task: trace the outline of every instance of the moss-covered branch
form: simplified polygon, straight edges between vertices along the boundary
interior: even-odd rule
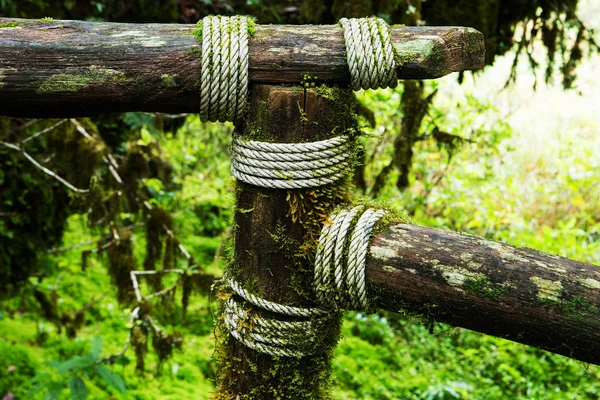
[[[371,247],[367,268],[370,294],[376,297],[373,301],[381,308],[396,312],[406,312],[422,315],[429,319],[467,328],[540,348],[590,363],[600,364],[600,268],[595,266],[528,249],[522,249],[477,237],[407,224],[393,225],[375,237]]]

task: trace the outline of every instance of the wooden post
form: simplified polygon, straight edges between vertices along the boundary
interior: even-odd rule
[[[600,364],[600,267],[528,249],[522,249],[477,237],[413,225],[401,224],[392,227],[376,236],[371,246],[366,270],[370,294],[378,307],[395,312],[402,311],[422,315],[434,321],[440,321],[533,346],[593,364]]]
[[[146,111],[153,112],[194,113],[199,109],[198,79],[200,72],[201,45],[196,25],[158,24],[132,24],[73,21],[44,21],[0,18],[0,115],[19,117],[61,117],[92,116],[104,112]],[[254,83],[282,83],[299,84],[304,81],[347,85],[350,75],[346,60],[343,33],[339,26],[285,25],[257,25],[254,37],[249,40],[249,80]],[[484,64],[484,36],[475,29],[462,27],[394,27],[390,29],[397,62],[398,79],[424,79],[441,77],[452,72],[482,68]]]
[[[235,216],[235,260],[226,271],[247,289],[263,298],[282,304],[303,307],[317,307],[312,287],[313,268],[312,263],[321,226],[334,207],[346,199],[345,183],[312,189],[288,190],[265,189],[237,182],[237,206]],[[217,336],[222,340],[219,357],[222,370],[218,383],[217,394],[234,399],[250,395],[254,399],[319,399],[327,397],[331,367],[332,350],[338,339],[341,316],[332,318],[331,326],[321,333],[327,339],[321,353],[301,358],[285,357],[277,358],[251,350],[235,340],[224,330]],[[353,113],[354,97],[351,92],[339,89],[310,89],[255,84],[251,89],[250,117],[239,130],[244,137],[280,143],[315,141],[339,135],[356,124]]]

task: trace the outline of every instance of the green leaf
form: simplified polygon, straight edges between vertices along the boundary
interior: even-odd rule
[[[59,399],[63,389],[63,385],[62,382],[52,382],[48,387],[48,389],[44,397],[44,400],[57,400]]]
[[[71,379],[69,384],[71,395],[72,400],[86,400],[88,395],[88,390],[84,382],[80,377],[75,375]]]
[[[56,368],[57,372],[63,375],[76,370],[80,370],[92,366],[95,361],[89,354],[83,357],[76,356],[66,361],[57,363],[58,364],[52,365]]]
[[[95,336],[91,341],[91,353],[94,357],[96,359],[100,358],[100,357],[103,345],[101,336]]]
[[[97,375],[103,380],[106,385],[117,389],[120,393],[124,393],[126,389],[126,384],[120,375],[114,372],[105,366],[103,365],[97,365],[92,371]]]

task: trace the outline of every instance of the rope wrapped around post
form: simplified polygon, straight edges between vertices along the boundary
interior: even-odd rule
[[[341,210],[331,216],[331,224],[326,223],[322,229],[315,261],[314,285],[317,301],[323,308],[308,308],[288,306],[266,300],[249,292],[233,279],[226,277],[222,280],[233,294],[225,303],[225,325],[231,335],[246,346],[262,353],[278,356],[295,357],[303,357],[324,350],[319,339],[319,328],[327,324],[336,313],[346,309],[359,310],[365,312],[372,311],[366,295],[365,276],[365,265],[371,233],[375,224],[386,214],[384,210],[365,209],[362,205],[348,210]],[[251,312],[235,299],[235,295],[257,308],[275,315],[271,318]],[[350,235],[351,225],[356,222]]]
[[[232,292],[232,296],[224,302],[224,320],[226,328],[234,338],[248,347],[260,352],[274,356],[295,357],[299,358],[323,351],[322,345],[324,338],[319,333],[322,327],[329,323],[332,316],[331,311],[317,308],[305,308],[288,306],[272,302],[261,298],[249,292],[233,279],[226,277],[223,281]],[[246,303],[263,311],[268,311],[273,317],[258,314],[236,300],[236,295]]]
[[[245,141],[236,136],[233,141],[231,171],[236,178],[246,183],[262,187],[280,189],[295,189],[315,187],[334,183],[343,177],[348,171],[351,164],[352,155],[349,149],[349,136],[344,135],[321,141],[306,143],[274,143],[255,141]]]

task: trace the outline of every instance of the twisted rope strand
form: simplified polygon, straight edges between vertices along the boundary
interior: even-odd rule
[[[348,152],[345,152],[328,158],[305,161],[273,161],[263,160],[247,157],[239,157],[237,160],[238,163],[253,167],[281,170],[305,170],[313,168],[325,168],[346,161],[350,156]]]
[[[227,88],[227,102],[228,106],[226,119],[233,122],[236,118],[236,113],[238,88],[240,53],[240,37],[239,33],[240,29],[240,17],[235,16],[231,18],[230,44],[229,65],[228,67],[229,71],[228,82],[230,83]]]
[[[377,18],[375,20],[377,24],[378,31],[383,48],[383,52],[385,59],[386,68],[383,69],[387,72],[387,77],[384,84],[392,88],[396,87],[398,83],[398,78],[396,70],[396,66],[392,44],[389,29],[386,23],[381,19]]]
[[[382,210],[376,210],[368,209],[360,218],[355,227],[350,243],[348,251],[348,261],[347,274],[349,282],[349,293],[353,303],[365,311],[369,309],[368,301],[366,295],[366,279],[365,266],[370,236],[372,230],[376,222],[384,216],[386,212]]]
[[[335,275],[335,279],[338,297],[338,303],[342,308],[347,306],[344,301],[344,290],[346,290],[344,283],[344,277],[347,277],[347,271],[344,271],[343,256],[349,228],[355,217],[363,207],[361,206],[357,206],[347,212],[342,221],[335,240],[334,257]]]
[[[210,84],[212,75],[211,62],[212,55],[211,54],[211,42],[208,38],[212,37],[212,17],[208,16],[204,18],[202,23],[203,27],[203,39],[202,43],[201,66],[200,89],[200,110],[199,115],[201,120],[204,121],[208,120],[208,111],[210,103],[209,92],[210,94]]]
[[[233,121],[243,116],[247,105],[248,85],[248,23],[246,17],[230,17],[208,16],[202,19],[202,45],[200,87],[200,117],[202,121],[220,122]]]
[[[218,118],[217,119],[222,122],[227,120],[228,110],[228,87],[232,86],[229,79],[230,65],[230,39],[232,28],[232,18],[221,17],[220,50],[220,60],[218,65],[220,66],[219,76]]]
[[[308,161],[312,161],[320,159],[326,159],[332,157],[336,157],[340,154],[347,154],[348,146],[344,144],[338,147],[327,150],[302,153],[281,153],[257,151],[245,148],[240,145],[241,139],[234,138],[233,144],[236,146],[235,153],[241,156],[240,159],[251,159],[267,161],[280,161],[285,162]]]
[[[347,58],[351,79],[350,86],[353,90],[382,88],[390,86],[395,87],[398,80],[389,30],[386,22],[379,18],[362,18],[340,19],[340,24],[343,30],[345,41]]]
[[[387,212],[380,210],[366,209],[358,220],[349,239],[348,235],[351,225],[363,208],[361,205],[348,210],[341,210],[330,217],[331,224],[324,224],[319,239],[319,244],[315,260],[315,271],[313,285],[317,294],[317,299],[323,307],[335,309],[343,308],[369,311],[369,306],[366,296],[366,279],[365,266],[371,232],[374,226]],[[334,269],[334,282],[331,284],[330,273]],[[330,293],[334,293],[337,298],[332,300]]]
[[[330,150],[348,142],[348,136],[343,135],[320,141],[305,143],[275,143],[256,141],[252,140],[248,141],[244,141],[240,139],[237,140],[237,144],[245,148],[258,151],[273,153],[301,153],[321,151]]]
[[[239,283],[229,278],[225,278],[229,287],[237,294],[245,300],[254,305],[261,308],[272,312],[289,316],[306,317],[322,316],[328,314],[327,310],[315,308],[303,308],[283,305],[263,299],[249,292],[241,287]]]
[[[239,32],[240,59],[239,66],[239,73],[238,88],[236,120],[242,119],[246,110],[248,94],[248,87],[249,83],[248,78],[248,53],[249,55],[248,46],[248,18],[244,17],[240,17]]]
[[[237,179],[250,184],[263,187],[283,189],[294,189],[321,186],[335,182],[345,175],[350,165],[348,160],[351,156],[348,143],[349,137],[344,135],[321,141],[306,143],[274,143],[255,141],[244,141],[238,138],[234,138],[232,148],[232,156],[231,172]]]

